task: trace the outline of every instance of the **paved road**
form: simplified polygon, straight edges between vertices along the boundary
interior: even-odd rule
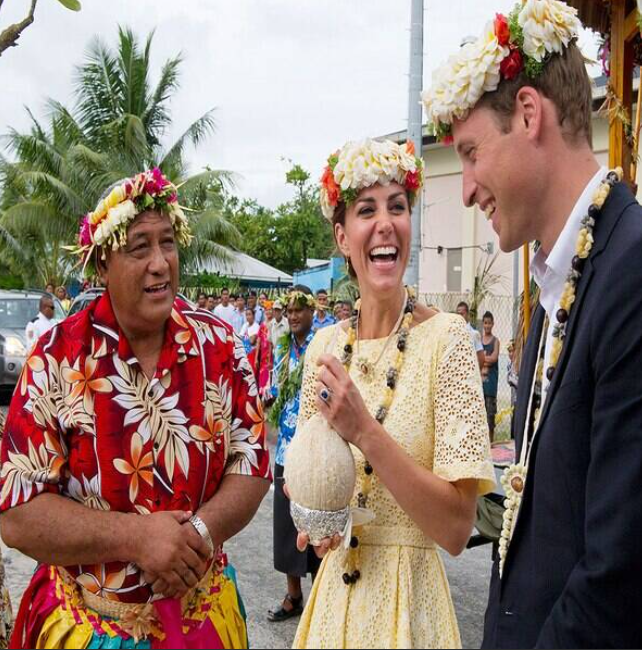
[[[225,546],[228,556],[238,570],[240,586],[248,611],[248,620],[250,640],[253,648],[290,648],[296,629],[296,620],[278,624],[267,623],[265,616],[268,610],[277,603],[284,593],[285,585],[284,577],[272,570],[272,492],[270,491],[255,518],[248,528]],[[467,648],[479,647],[481,641],[482,623],[490,572],[490,548],[487,546],[465,552],[459,559],[444,557],[461,631],[463,646]],[[34,568],[34,563],[20,554],[3,546],[8,584],[15,608]],[[309,588],[306,584],[306,595]]]

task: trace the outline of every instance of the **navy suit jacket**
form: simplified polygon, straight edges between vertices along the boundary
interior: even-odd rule
[[[523,502],[501,581],[495,564],[490,590],[483,648],[535,648],[642,647],[642,209],[624,183],[614,187],[596,222],[594,248],[586,264],[568,326],[567,340],[541,417],[539,434],[534,442]],[[523,358],[515,417],[518,454],[521,447],[527,406],[545,314],[541,305],[536,311]]]

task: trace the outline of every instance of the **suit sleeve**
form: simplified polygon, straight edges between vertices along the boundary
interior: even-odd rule
[[[547,648],[590,647],[642,647],[642,624],[639,619],[642,608],[642,554],[640,550],[642,531],[642,328],[639,321],[642,310],[642,266],[639,261],[639,252],[642,248],[642,236],[631,236],[631,228],[617,228],[625,234],[613,238],[606,252],[599,258],[593,283],[599,280],[600,309],[583,310],[583,318],[591,329],[591,353],[590,360],[594,389],[590,438],[590,459],[586,488],[585,553],[570,575],[565,588],[544,625],[536,647]],[[622,216],[639,218],[642,211],[637,207]],[[612,249],[617,251],[617,259],[606,258]]]

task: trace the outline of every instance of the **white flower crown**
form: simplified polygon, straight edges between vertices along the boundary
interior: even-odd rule
[[[408,141],[403,146],[389,140],[380,141],[367,139],[361,142],[350,142],[330,157],[321,180],[320,199],[323,215],[331,222],[336,208],[342,201],[348,205],[355,201],[360,191],[377,183],[385,186],[393,182],[399,183],[408,193],[413,204],[423,184],[423,161],[415,155],[414,143]]]
[[[465,45],[433,74],[433,85],[422,95],[425,109],[434,134],[440,139],[450,136],[453,119],[465,119],[485,93],[496,91],[503,79],[515,79],[523,70],[532,80],[541,74],[546,63],[553,54],[560,54],[574,40],[578,37],[582,26],[576,9],[559,0],[522,0],[508,17],[497,14],[495,20],[487,24],[483,34],[477,41]]]

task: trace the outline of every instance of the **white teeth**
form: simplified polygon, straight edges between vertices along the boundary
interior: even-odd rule
[[[485,210],[485,215],[487,220],[490,221],[496,209],[496,206],[488,206]]]
[[[372,256],[389,256],[396,255],[398,251],[396,247],[379,247],[372,250],[370,254]]]
[[[168,283],[162,283],[164,284],[155,285],[146,289],[148,291],[152,291],[154,292],[159,291],[165,289],[168,285]]]

